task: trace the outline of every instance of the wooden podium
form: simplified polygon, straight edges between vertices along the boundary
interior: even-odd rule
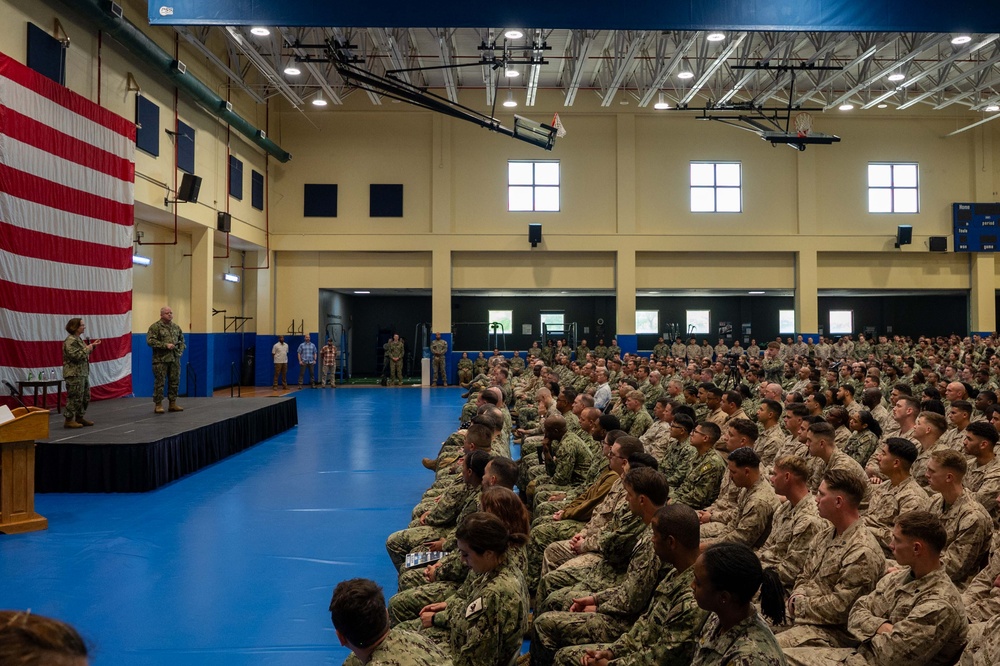
[[[15,419],[0,425],[0,533],[11,534],[47,529],[47,519],[34,512],[35,440],[49,438],[49,410],[31,407],[12,410]]]

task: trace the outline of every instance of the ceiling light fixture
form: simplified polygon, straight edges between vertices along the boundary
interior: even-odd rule
[[[356,290],[355,289],[354,294],[365,295],[365,294],[369,294],[372,292],[365,290]]]
[[[694,73],[689,71],[682,71],[677,74],[678,79],[690,79],[694,77]]]
[[[884,103],[882,103],[877,105],[877,108],[882,109],[884,109],[888,107],[888,105]]]
[[[511,90],[508,91],[507,99],[503,103],[504,107],[512,108],[517,106],[517,102],[514,100],[513,95]]]
[[[250,31],[253,35],[262,37],[270,35],[270,30],[265,27],[252,27]]]
[[[888,75],[887,80],[895,82],[895,81],[899,81],[904,79],[906,75],[900,72],[895,72]]]
[[[950,40],[953,45],[962,45],[968,43],[972,41],[972,37],[968,35],[957,35]]]
[[[992,105],[985,106],[984,111],[989,112],[995,112],[1000,111],[1000,105],[992,104]]]
[[[519,71],[512,66],[508,65],[505,69],[505,78],[515,78],[519,76]]]
[[[658,101],[654,105],[654,109],[660,110],[664,110],[669,109],[669,104],[665,101],[663,92],[661,92],[658,97]]]
[[[297,76],[301,74],[301,70],[292,60],[283,70],[284,74],[291,76]]]
[[[764,291],[748,291],[748,294],[753,295],[761,295],[767,293]]]
[[[320,107],[325,107],[328,103],[320,94],[316,94],[318,95],[311,101],[312,105]]]
[[[511,40],[516,39],[521,39],[525,34],[521,31],[516,29],[507,30],[504,34],[504,37]]]
[[[724,33],[720,32],[711,32],[706,35],[706,40],[710,42],[717,42],[725,40],[726,37]]]
[[[849,111],[854,109],[854,105],[849,103],[846,103],[839,106],[839,110],[844,111]]]

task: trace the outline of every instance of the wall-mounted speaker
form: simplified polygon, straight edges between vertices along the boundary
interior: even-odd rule
[[[899,248],[903,245],[907,245],[912,243],[912,225],[898,225],[895,247]]]
[[[537,247],[538,244],[542,242],[542,225],[539,223],[530,223],[528,226],[528,240],[532,247]]]
[[[196,203],[198,198],[202,181],[202,178],[188,173],[184,173],[179,187],[177,193],[177,201]]]
[[[929,250],[932,252],[947,252],[947,237],[941,236],[933,236],[929,238]]]
[[[231,221],[232,217],[230,213],[221,211],[217,213],[217,231],[228,233],[231,231]]]

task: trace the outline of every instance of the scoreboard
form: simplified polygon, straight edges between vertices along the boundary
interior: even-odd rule
[[[1000,203],[953,203],[954,238],[954,252],[997,252],[1000,244]]]

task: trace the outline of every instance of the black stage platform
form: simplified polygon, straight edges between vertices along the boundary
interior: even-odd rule
[[[142,492],[154,489],[245,449],[297,425],[297,409],[295,398],[186,398],[179,400],[184,412],[154,414],[150,398],[125,398],[92,403],[86,416],[97,425],[79,429],[65,429],[62,415],[53,414],[50,421],[50,440],[36,442],[36,492]]]

